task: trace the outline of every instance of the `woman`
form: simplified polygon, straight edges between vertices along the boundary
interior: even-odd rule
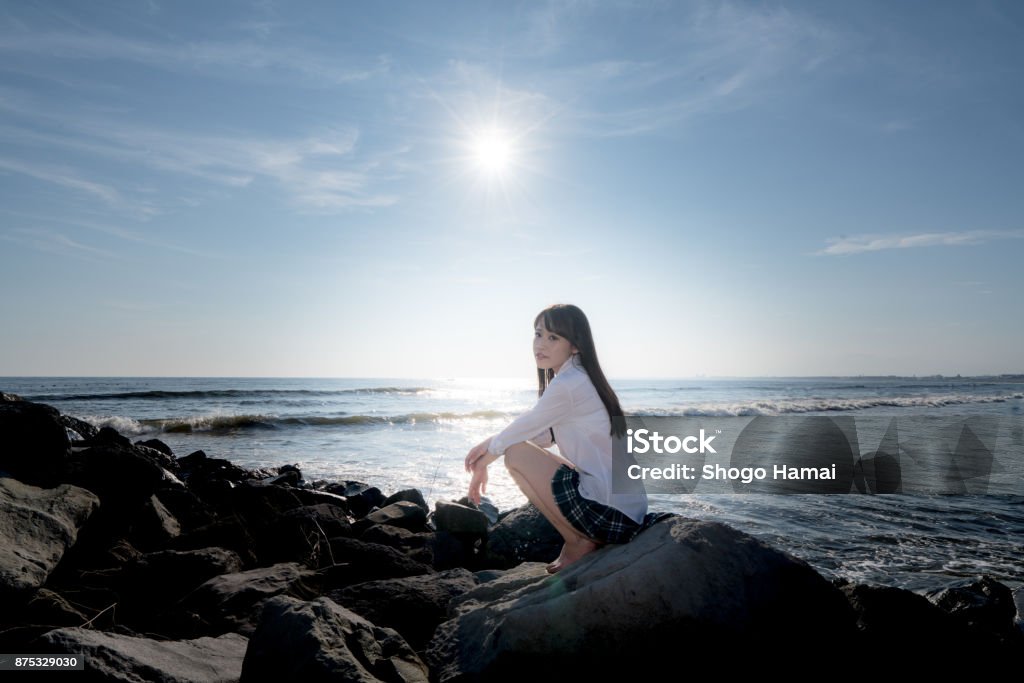
[[[588,320],[579,307],[559,303],[542,311],[535,319],[534,352],[538,369],[539,399],[535,407],[512,422],[504,430],[473,447],[465,458],[466,469],[472,473],[468,496],[477,504],[486,488],[488,465],[504,454],[506,467],[525,495],[563,536],[564,544],[559,557],[547,567],[553,574],[607,543],[627,543],[643,526],[647,509],[647,493],[615,493],[612,489],[612,447],[616,429],[624,429],[621,423],[614,425],[611,418],[623,416],[620,404],[599,365]],[[561,456],[543,448],[557,442]]]

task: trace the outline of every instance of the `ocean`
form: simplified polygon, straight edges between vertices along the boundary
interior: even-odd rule
[[[307,481],[352,479],[372,483],[388,494],[407,487],[419,488],[430,503],[465,496],[469,479],[462,462],[469,448],[497,431],[536,402],[536,379],[341,379],[0,377],[0,388],[100,426],[110,425],[134,440],[160,438],[180,457],[197,450],[253,468],[297,464]],[[840,495],[698,494],[650,494],[650,509],[727,523],[807,561],[825,576],[925,591],[986,573],[1018,590],[1024,585],[1024,495]],[[1024,375],[992,377],[853,377],[654,380],[611,380],[625,412],[632,415],[713,416],[804,415],[990,417],[1024,420]],[[527,502],[499,462],[491,470],[487,497],[502,511]],[[1024,492],[1024,464],[1018,458],[1009,467]]]

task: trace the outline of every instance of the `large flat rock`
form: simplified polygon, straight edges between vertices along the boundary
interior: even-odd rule
[[[90,680],[138,683],[148,682],[165,683],[233,683],[239,680],[248,640],[239,634],[228,633],[215,638],[209,637],[180,641],[163,641],[102,632],[79,628],[67,628],[47,632],[42,640],[56,652],[84,654]]]
[[[805,563],[768,546],[748,535],[720,523],[674,517],[653,525],[628,544],[603,548],[553,576],[539,575],[539,568],[529,566],[456,597],[449,609],[453,617],[439,626],[425,655],[434,677],[440,681],[535,680],[541,670],[545,680],[574,679],[584,675],[600,680],[610,675],[663,679],[666,663],[678,670],[691,660],[725,656],[733,664],[751,664],[766,657],[774,667],[787,652],[833,651],[838,659],[854,633],[855,618],[843,594]]]
[[[42,586],[67,549],[75,542],[80,528],[99,505],[99,498],[88,490],[65,484],[48,490],[24,484],[14,479],[3,478],[0,482],[0,594],[31,590]]]

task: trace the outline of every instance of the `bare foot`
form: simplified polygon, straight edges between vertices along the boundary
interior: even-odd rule
[[[566,549],[564,543],[558,556],[555,560],[545,566],[548,573],[554,573],[558,571],[564,561],[565,557]]]
[[[589,554],[600,548],[601,546],[587,538],[581,536],[574,542],[565,544],[558,558],[546,568],[548,572],[554,574]]]

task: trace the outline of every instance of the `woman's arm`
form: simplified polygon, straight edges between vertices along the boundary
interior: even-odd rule
[[[554,381],[547,388],[534,407],[529,411],[519,416],[502,431],[490,439],[486,451],[491,454],[502,455],[507,447],[515,443],[539,438],[544,440],[544,433],[571,413],[574,407],[571,392],[567,385]],[[550,442],[544,444],[538,445],[550,445]]]

